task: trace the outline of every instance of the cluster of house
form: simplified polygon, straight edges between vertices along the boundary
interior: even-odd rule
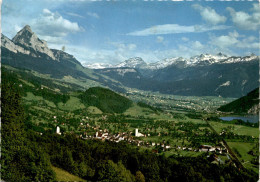
[[[176,148],[180,150],[185,150],[197,152],[209,152],[221,154],[227,153],[227,149],[224,148],[219,146],[214,146],[216,147],[209,145],[202,145],[197,149],[195,149],[191,147],[179,146]]]
[[[171,146],[166,144],[165,141],[161,143],[150,142],[138,140],[135,138],[140,137],[145,137],[147,136],[143,134],[138,131],[138,128],[135,129],[135,133],[133,138],[132,132],[120,132],[116,134],[113,135],[109,133],[107,129],[101,130],[99,130],[99,127],[96,127],[92,126],[93,130],[97,130],[95,134],[94,135],[90,135],[88,136],[85,132],[84,136],[80,135],[81,138],[86,139],[91,139],[108,140],[114,142],[126,141],[127,142],[132,144],[136,144],[137,146],[156,147],[161,147],[163,151],[172,148]],[[223,154],[227,153],[227,149],[218,146],[202,145],[200,147],[195,149],[191,147],[179,146],[176,147],[176,149],[183,150],[199,152],[210,152],[214,153]],[[58,125],[56,128],[56,133],[60,135],[61,135],[60,127]],[[86,126],[90,128],[90,126],[87,122]],[[56,119],[56,116],[54,116],[54,119]],[[80,123],[81,126],[84,123]]]
[[[143,146],[150,147],[159,146],[163,148],[163,150],[170,149],[170,145],[166,145],[163,141],[163,143],[160,143],[150,142],[138,140],[135,138],[145,136],[145,135],[139,132],[138,129],[135,129],[135,133],[133,137],[132,134],[132,132],[125,132],[119,133],[112,135],[108,133],[108,130],[104,129],[106,130],[102,130],[96,131],[96,132],[94,136],[91,135],[89,136],[85,134],[85,137],[81,135],[80,137],[84,139],[97,139],[105,141],[106,140],[110,141],[115,142],[125,141],[131,144],[135,144],[137,146]]]
[[[164,143],[166,142],[159,143],[142,141],[140,140],[136,140],[137,137],[144,137],[145,135],[139,132],[137,127],[135,130],[134,138],[132,135],[132,132],[126,132],[118,133],[113,135],[109,134],[107,129],[96,131],[95,135],[93,137],[92,135],[88,136],[85,132],[84,136],[80,135],[81,138],[86,139],[91,139],[108,140],[114,142],[126,141],[126,142],[137,145],[137,146],[156,147],[161,147],[163,151],[164,151],[171,148],[171,146],[166,144]],[[223,154],[227,153],[226,149],[219,146],[203,145],[199,146],[201,147],[195,149],[191,147],[180,146],[176,147],[177,149],[182,150],[192,151],[199,152],[210,152],[214,153]],[[61,135],[60,128],[58,125],[56,128],[56,133],[60,135]],[[98,128],[92,127],[96,130]]]
[[[223,148],[219,146],[215,146],[214,148],[214,146],[206,145],[201,145],[199,149],[200,152],[212,152],[222,154],[227,153],[227,149]]]
[[[203,145],[201,145],[197,150],[197,148],[195,149],[191,147],[179,146],[178,145],[177,149],[182,150],[192,151],[199,152],[209,152],[222,154],[227,153],[227,150],[226,149],[219,146]]]

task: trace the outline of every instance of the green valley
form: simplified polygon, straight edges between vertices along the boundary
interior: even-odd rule
[[[72,135],[80,139],[73,139],[84,143],[103,142],[103,145],[127,145],[129,150],[138,150],[140,154],[145,153],[159,157],[165,156],[168,158],[174,158],[178,161],[183,159],[196,160],[200,158],[211,165],[215,165],[222,169],[229,164],[235,164],[230,152],[222,142],[222,139],[226,141],[232,150],[237,156],[245,171],[251,171],[249,175],[258,174],[258,166],[256,165],[258,149],[258,138],[259,132],[256,126],[247,126],[226,123],[219,120],[221,113],[215,113],[213,108],[207,111],[202,109],[186,109],[189,105],[191,106],[195,103],[192,101],[177,109],[169,107],[163,100],[165,96],[157,96],[155,92],[152,98],[148,100],[149,96],[145,97],[138,96],[137,102],[130,101],[131,95],[126,96],[101,87],[93,87],[85,91],[75,90],[67,85],[57,84],[57,81],[45,79],[42,83],[40,79],[25,72],[16,70],[4,66],[2,73],[3,79],[7,82],[12,82],[22,95],[22,103],[25,113],[25,127],[31,137],[35,138],[39,141],[43,142],[43,146],[47,145],[46,141],[50,137],[55,137],[59,140],[64,140],[61,138]],[[80,177],[86,180],[99,179],[94,169],[99,170],[99,167],[88,164],[84,166],[89,168],[94,171],[87,175],[76,171],[81,169],[72,170],[72,165],[70,168],[64,167],[62,163],[54,157],[50,150],[43,149],[51,158],[50,162],[54,165]],[[125,175],[130,175],[129,178],[133,178],[137,171],[127,167]],[[119,164],[113,159],[111,164],[103,164],[106,165],[112,165],[124,167],[129,166],[124,162]],[[74,165],[84,165],[78,163],[73,153],[70,158]],[[152,177],[143,169],[142,172],[146,179],[157,179]],[[201,98],[202,105],[208,98]],[[156,100],[161,100],[160,105],[156,104]],[[184,102],[185,97],[182,97],[180,101]],[[69,147],[67,155],[71,155]],[[199,105],[199,99],[197,96],[196,101]],[[57,134],[57,127],[61,128]],[[202,178],[209,179],[207,175]],[[212,131],[212,126],[217,133]],[[127,172],[128,168],[131,172]]]

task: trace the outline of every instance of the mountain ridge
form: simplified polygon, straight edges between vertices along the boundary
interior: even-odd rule
[[[257,56],[253,54],[246,56],[228,56],[219,52],[221,53],[215,54],[217,55],[206,54],[202,54],[190,57],[190,58],[177,57],[167,58],[161,60],[156,62],[151,63],[147,63],[140,57],[133,57],[126,60],[118,64],[112,65],[113,64],[100,63],[86,64],[84,65],[88,68],[96,69],[113,68],[120,68],[127,67],[131,68],[156,70],[165,68],[169,66],[175,65],[179,63],[182,63],[185,67],[196,66],[203,66],[213,64],[227,64],[241,62],[245,62],[250,61],[255,59],[259,59],[259,56]]]
[[[79,84],[81,86],[88,88],[91,86],[99,86],[108,87],[113,90],[121,92],[126,92],[132,88],[140,90],[158,92],[166,94],[198,96],[212,96],[235,97],[240,97],[247,93],[258,85],[258,77],[259,57],[254,55],[242,57],[229,56],[219,53],[217,55],[203,54],[195,56],[188,60],[182,57],[176,58],[168,58],[153,64],[147,64],[141,57],[131,58],[111,68],[95,69],[89,69],[84,67],[74,56],[60,50],[50,49],[45,41],[39,39],[29,26],[25,26],[12,40],[3,35],[1,38],[2,43],[1,47],[2,53],[2,63],[19,68],[32,70],[40,73],[49,75],[53,78],[60,79]]]

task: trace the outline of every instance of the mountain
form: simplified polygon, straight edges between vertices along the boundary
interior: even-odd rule
[[[45,74],[49,74],[53,77],[58,78],[69,75],[76,77],[87,77],[87,75],[77,69],[77,67],[83,67],[73,56],[66,53],[62,51],[51,49],[49,49],[45,41],[39,39],[36,34],[32,32],[31,28],[28,25],[18,32],[12,40],[9,39],[5,36],[3,34],[1,38],[2,44],[1,48],[2,52],[2,63],[7,64],[11,66],[33,70]]]
[[[231,112],[239,114],[258,114],[260,109],[259,104],[259,88],[257,88],[255,89],[247,94],[247,95],[240,98],[225,105],[221,106],[218,110],[224,112]]]
[[[51,59],[56,60],[55,56],[54,56],[52,51],[48,48],[47,44],[48,43],[44,41],[39,39],[35,33],[33,32],[32,31],[29,25],[26,25],[23,29],[18,32],[12,40],[13,43],[24,48],[25,49],[31,52],[31,55],[35,57],[41,57],[41,54],[44,54],[50,57]]]
[[[116,68],[107,68],[96,70],[96,72],[110,77],[118,81],[127,87],[156,92],[158,91],[161,93],[179,95],[208,96],[240,97],[247,93],[258,86],[258,72],[259,62],[258,64],[259,57],[254,55],[242,57],[229,57],[220,53],[214,56],[210,55],[203,55],[195,56],[188,60],[181,58],[173,58],[165,59],[156,63],[146,65],[141,61],[134,61],[126,67]],[[132,68],[129,66],[133,65]]]
[[[165,68],[166,67],[170,66],[175,64],[175,65],[180,63],[181,64],[185,63],[186,65],[186,61],[185,59],[181,57],[176,57],[178,58],[167,58],[160,61],[154,63],[150,63],[148,67],[146,68],[149,69],[156,70]]]
[[[42,74],[41,77],[50,77],[50,79],[55,79],[59,81],[66,82],[73,84],[77,84],[79,86],[76,88],[88,88],[92,86],[102,86],[109,87],[113,89],[121,92],[125,92],[125,91],[121,84],[112,80],[109,78],[94,72],[93,70],[83,67],[79,61],[72,55],[60,50],[52,49],[48,48],[47,43],[43,40],[39,39],[35,33],[31,30],[30,26],[26,25],[23,29],[18,32],[12,40],[11,40],[2,34],[1,39],[1,53],[2,64],[11,66],[16,68],[29,70],[35,72]]]
[[[193,56],[189,58],[177,57],[170,58],[166,58],[160,61],[152,63],[146,63],[142,58],[138,57],[131,58],[124,61],[118,64],[114,65],[103,63],[86,64],[85,66],[89,68],[95,69],[114,68],[122,68],[126,67],[131,68],[149,70],[156,70],[163,69],[167,67],[175,65],[179,65],[182,67],[203,66],[214,64],[226,64],[251,61],[255,59],[259,59],[259,57],[253,54],[249,56],[239,57],[241,56],[228,56],[220,52],[221,53],[219,53],[215,55],[208,54],[204,54]]]
[[[194,56],[188,59],[180,57],[176,58],[169,58],[153,63],[146,63],[141,57],[136,57],[126,60],[119,64],[112,66],[108,64],[101,64],[89,65],[89,67],[98,69],[90,69],[83,67],[79,61],[72,55],[60,50],[49,49],[46,42],[38,38],[28,25],[26,26],[11,40],[2,34],[1,40],[2,42],[1,49],[1,53],[2,63],[13,67],[25,69],[37,72],[53,79],[60,80],[76,84],[82,88],[87,88],[97,86],[109,87],[111,89],[120,92],[125,92],[132,88],[148,91],[158,92],[166,94],[197,96],[212,96],[235,97],[241,97],[258,86],[259,57],[254,55],[242,57],[228,56],[219,52],[217,55],[205,54]]]
[[[146,68],[147,64],[148,63],[145,63],[143,59],[139,57],[134,57],[136,58],[131,58],[119,64],[115,65],[116,68],[128,67],[129,68]]]

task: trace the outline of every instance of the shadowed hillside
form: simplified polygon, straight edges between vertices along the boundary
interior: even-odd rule
[[[132,101],[108,89],[103,88],[99,87],[92,87],[79,96],[81,100],[85,105],[90,106],[94,106],[98,107],[101,111],[109,113],[122,113],[132,105]]]
[[[224,112],[242,113],[247,113],[259,104],[259,88],[256,88],[245,96],[238,99],[228,104],[222,106],[217,110]]]

